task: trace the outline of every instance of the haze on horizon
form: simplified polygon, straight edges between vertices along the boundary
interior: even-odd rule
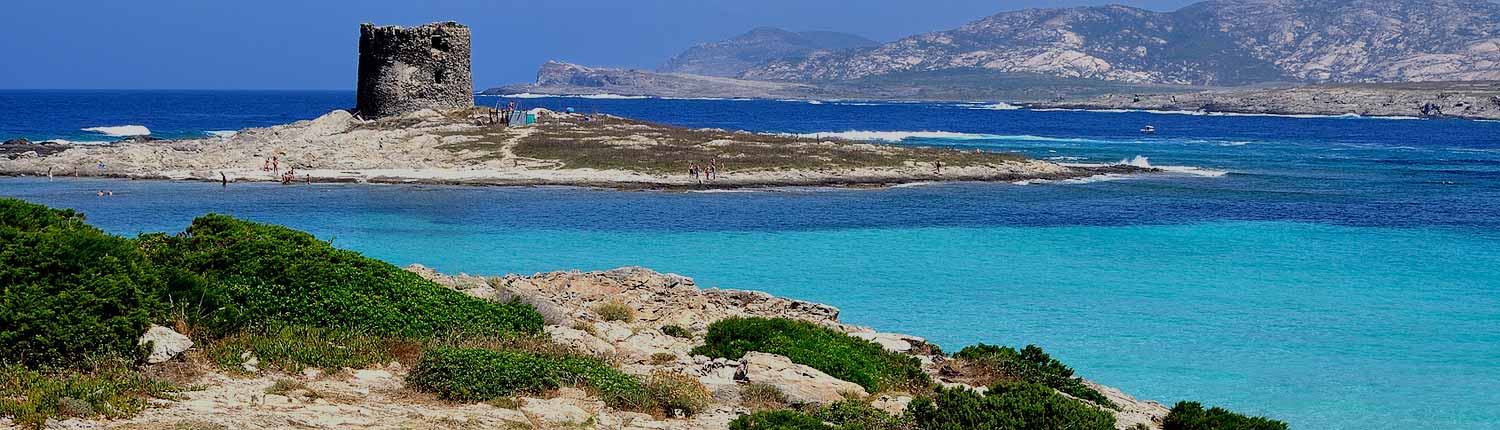
[[[1025,8],[1123,4],[1166,12],[1194,2],[1189,0],[1020,0],[1016,1],[934,0],[919,7],[897,0],[770,0],[758,2],[648,0],[632,2],[598,0],[534,1],[439,0],[428,2],[381,0],[206,2],[195,0],[146,0],[128,3],[109,0],[16,0],[0,18],[0,89],[353,89],[356,76],[358,25],[364,21],[385,25],[412,25],[453,19],[474,28],[474,84],[479,88],[532,81],[539,64],[554,59],[599,66],[652,69],[674,54],[696,44],[725,39],[759,26],[847,32],[884,42],[919,33],[953,28],[998,12]]]

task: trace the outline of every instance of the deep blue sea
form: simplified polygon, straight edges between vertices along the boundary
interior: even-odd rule
[[[212,211],[293,227],[397,265],[421,263],[444,271],[495,274],[640,265],[694,277],[702,286],[757,290],[839,306],[845,321],[928,337],[951,351],[976,342],[1041,346],[1089,378],[1165,404],[1186,399],[1286,420],[1296,429],[1406,430],[1416,428],[1475,430],[1500,428],[1500,123],[1446,120],[1216,116],[1130,112],[1041,112],[978,104],[875,103],[569,98],[527,98],[522,106],[608,113],[686,126],[895,139],[901,143],[1011,152],[1069,163],[1137,162],[1169,168],[1165,175],[1030,184],[976,183],[910,186],[884,190],[796,189],[712,193],[626,192],[568,188],[498,188],[367,185],[257,185],[79,179],[0,178],[0,195],[85,211],[92,223],[119,234],[181,230],[195,216]],[[307,119],[354,103],[350,92],[0,92],[0,139],[19,137],[97,141],[114,139],[82,128],[142,124],[158,136],[179,137]],[[1147,123],[1161,131],[1151,137],[1137,133]],[[115,191],[111,199],[93,195],[101,188]]]

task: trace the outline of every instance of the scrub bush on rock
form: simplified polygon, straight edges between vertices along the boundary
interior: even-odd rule
[[[1289,427],[1283,422],[1262,417],[1252,417],[1236,413],[1217,407],[1205,410],[1201,403],[1184,401],[1175,404],[1163,421],[1163,430],[1285,430]]]
[[[412,386],[450,400],[473,401],[486,401],[522,394],[535,394],[565,386],[580,385],[590,390],[608,404],[618,408],[636,410],[648,409],[654,404],[639,378],[618,371],[597,358],[572,355],[551,356],[522,351],[440,347],[427,351],[406,379]]]
[[[814,368],[836,378],[858,384],[870,392],[898,389],[923,390],[931,384],[929,377],[921,370],[920,361],[913,357],[887,351],[878,344],[811,323],[787,319],[749,318],[725,318],[710,325],[704,344],[694,349],[693,354],[739,360],[748,352],[754,351],[785,356],[794,363]]]
[[[1079,379],[1074,377],[1074,370],[1052,358],[1039,347],[1029,345],[1019,351],[1009,347],[981,344],[961,349],[954,357],[984,367],[990,372],[997,373],[1001,380],[1025,382],[1044,385],[1058,390],[1078,398],[1088,400],[1104,407],[1113,409],[1118,407],[1102,394],[1086,385]]]
[[[940,389],[932,398],[922,397],[914,400],[907,409],[918,428],[929,430],[1007,429],[1018,430],[1113,430],[1115,422],[1113,415],[1105,411],[1059,394],[1051,388],[1037,384],[1021,382],[1002,382],[991,387],[984,395],[964,388]]]

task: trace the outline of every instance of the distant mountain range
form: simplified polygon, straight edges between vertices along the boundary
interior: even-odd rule
[[[917,98],[1042,100],[1132,91],[1163,92],[1202,86],[1237,86],[1272,83],[1299,84],[1500,80],[1500,4],[1477,0],[1211,0],[1166,13],[1118,5],[1074,8],[1030,9],[995,14],[957,29],[912,36],[881,45],[853,35],[761,28],[725,41],[696,46],[664,63],[660,80],[691,80],[697,96],[725,96],[712,90],[716,82],[736,87],[735,95],[771,84],[792,85],[796,93],[875,98]],[[559,75],[554,63],[539,74],[538,84],[521,86],[532,92],[550,92],[545,82],[566,81],[596,92],[619,92],[600,76],[630,72],[636,84],[653,72],[592,69],[589,78]],[[656,95],[649,84],[627,88],[636,94]]]
[[[769,27],[762,27],[724,41],[695,46],[674,57],[657,69],[661,73],[685,73],[709,76],[736,77],[749,70],[774,61],[795,61],[805,59],[813,55],[849,49],[879,46],[878,42],[856,35],[834,32],[819,31],[795,32]]]
[[[1208,85],[1238,85],[1267,82],[1390,82],[1500,79],[1500,4],[1477,0],[1212,0],[1165,13],[1118,5],[1059,9],[1030,9],[993,15],[960,28],[908,37],[873,49],[840,52],[803,59],[774,61],[743,73],[740,78],[764,80],[847,80],[897,72],[972,68],[1140,83]]]

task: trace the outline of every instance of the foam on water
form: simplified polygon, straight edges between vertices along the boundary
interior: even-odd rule
[[[1024,108],[1021,106],[1002,102],[998,103],[985,105],[971,105],[966,108],[970,109],[991,110],[1019,110]]]
[[[214,137],[227,138],[232,137],[238,134],[239,132],[235,130],[213,130],[204,132],[207,134]]]
[[[147,127],[139,125],[124,125],[120,126],[105,126],[84,128],[81,130],[116,137],[141,136],[150,135],[151,131]]]

